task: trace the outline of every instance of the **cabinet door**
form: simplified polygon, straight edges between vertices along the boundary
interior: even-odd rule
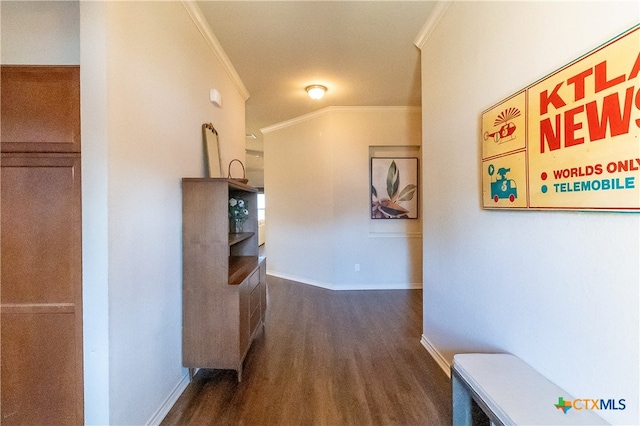
[[[1,307],[1,400],[2,424],[83,424],[82,318],[81,289],[81,249],[80,158],[76,155],[2,154],[0,183],[1,191],[0,221],[1,227],[1,274],[2,278]]]
[[[250,335],[254,336],[255,333],[258,326],[261,322],[261,299],[260,276],[260,270],[256,269],[249,277],[250,289],[250,309],[249,307],[250,315]]]
[[[80,152],[80,99],[79,66],[1,66],[1,118],[2,152]]]
[[[249,278],[247,277],[239,286],[239,343],[239,369],[241,370],[242,366],[242,362],[249,348],[251,335],[250,330],[250,293]]]

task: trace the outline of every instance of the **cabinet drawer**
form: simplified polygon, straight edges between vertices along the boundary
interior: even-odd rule
[[[249,280],[249,285],[250,291],[253,291],[255,288],[260,282],[260,271],[261,270],[257,269],[250,275]]]
[[[250,318],[250,335],[254,333],[261,320],[260,309],[256,309],[252,314]]]
[[[260,296],[261,296],[259,288],[256,288],[251,292],[250,297],[250,306],[249,311],[252,315],[256,309],[260,307]]]

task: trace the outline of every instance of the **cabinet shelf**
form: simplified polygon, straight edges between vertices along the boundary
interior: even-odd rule
[[[238,285],[242,283],[246,277],[250,275],[259,265],[257,256],[229,256],[229,277],[228,281],[229,285]]]
[[[241,233],[230,233],[229,236],[229,246],[231,246],[238,243],[250,238],[256,233],[252,232],[243,232]]]

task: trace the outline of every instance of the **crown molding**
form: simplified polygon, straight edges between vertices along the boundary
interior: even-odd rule
[[[201,10],[194,0],[180,0],[198,29],[216,57],[220,61],[223,68],[245,101],[250,97],[249,93],[234,67],[203,15]]]
[[[415,39],[414,43],[418,48],[422,49],[427,40],[430,36],[437,26],[440,20],[445,14],[448,9],[453,2],[453,0],[440,0],[442,1],[437,1],[432,12],[430,13],[428,18]]]
[[[288,120],[265,127],[260,129],[260,130],[263,135],[284,128],[321,116],[328,112],[332,107],[328,107]]]
[[[340,111],[343,112],[361,112],[390,111],[398,111],[417,112],[421,111],[421,107],[417,106],[330,106],[304,115],[269,126],[259,129],[263,135],[281,129],[318,117],[330,112]]]

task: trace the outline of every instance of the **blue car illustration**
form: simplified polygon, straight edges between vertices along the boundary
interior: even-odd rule
[[[510,168],[500,168],[496,171],[498,176],[495,181],[491,182],[491,196],[496,204],[501,199],[508,199],[513,203],[517,197],[517,186],[515,180],[506,178],[506,174],[510,172]],[[488,169],[489,176],[493,176],[495,172],[495,167],[491,164]]]

